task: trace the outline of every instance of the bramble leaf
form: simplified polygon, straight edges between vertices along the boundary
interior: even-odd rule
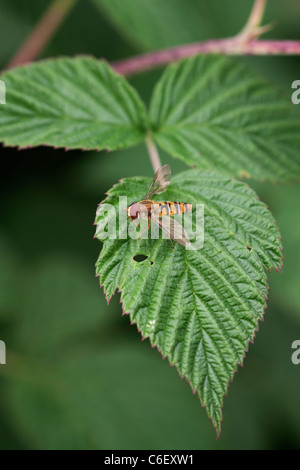
[[[135,91],[124,78],[116,74],[105,62],[89,57],[78,57],[73,59],[65,58],[44,61],[16,68],[2,74],[1,78],[4,82],[6,87],[6,104],[0,107],[0,138],[6,145],[23,147],[27,146],[48,145],[58,147],[93,149],[102,149],[106,148],[110,150],[132,146],[143,140],[147,126],[147,117],[144,105]]]
[[[252,74],[249,70],[228,58],[219,56],[197,56],[169,66],[155,88],[150,109],[150,117],[155,139],[162,148],[175,157],[180,158],[190,165],[217,170],[232,176],[251,177],[261,180],[279,181],[300,179],[300,158],[299,154],[300,134],[300,115],[291,103],[265,81]]]
[[[172,177],[170,186],[164,194],[164,200],[177,200],[192,203],[194,208],[198,204],[204,204],[205,218],[205,238],[203,248],[197,251],[187,250],[176,243],[173,251],[169,240],[156,240],[106,239],[96,265],[96,270],[108,299],[119,289],[124,310],[146,338],[160,350],[188,381],[193,389],[199,396],[218,432],[221,426],[223,397],[238,365],[243,362],[244,354],[258,327],[258,320],[262,318],[268,289],[264,267],[278,269],[281,264],[281,247],[279,233],[271,214],[252,190],[242,183],[210,171],[190,170]],[[127,196],[128,204],[142,199],[151,181],[146,178],[137,177],[123,180],[110,190],[105,201],[118,208],[119,196]],[[100,238],[99,223],[103,216],[98,210],[96,218],[97,227],[96,234]],[[144,255],[144,262],[136,255]],[[161,196],[156,196],[156,200],[161,200]]]

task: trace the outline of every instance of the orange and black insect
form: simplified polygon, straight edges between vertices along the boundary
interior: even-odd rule
[[[148,219],[148,228],[149,230],[151,220],[159,226],[164,231],[168,234],[169,238],[184,246],[190,245],[190,241],[188,236],[182,225],[170,217],[174,215],[192,211],[192,204],[187,203],[167,201],[165,202],[157,202],[150,199],[154,194],[160,194],[166,190],[170,183],[171,175],[171,170],[169,165],[164,165],[158,169],[147,194],[143,200],[132,204],[127,208],[128,217],[132,220],[138,221],[139,218]]]

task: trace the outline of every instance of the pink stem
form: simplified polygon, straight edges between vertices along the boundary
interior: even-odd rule
[[[147,147],[151,163],[153,167],[154,173],[156,173],[161,166],[160,158],[156,147],[154,142],[152,138],[150,133],[149,132],[147,136],[145,142]]]
[[[252,40],[240,43],[236,37],[223,39],[214,39],[203,42],[194,43],[139,55],[131,58],[111,63],[112,68],[118,73],[127,76],[132,75],[155,68],[186,57],[190,57],[199,54],[249,55],[300,55],[300,41],[284,40]]]
[[[41,52],[47,44],[62,22],[75,4],[77,0],[54,0],[50,5],[48,9],[39,21],[37,25],[27,39],[7,66],[7,68],[11,68],[20,65],[33,61]]]

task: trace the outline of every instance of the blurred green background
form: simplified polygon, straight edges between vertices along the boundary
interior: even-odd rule
[[[0,338],[7,344],[7,365],[0,365],[0,449],[293,449],[300,448],[300,367],[291,363],[291,343],[300,337],[300,253],[299,249],[300,229],[300,185],[277,186],[250,182],[270,208],[278,223],[283,237],[285,263],[283,275],[273,272],[269,276],[271,290],[269,306],[254,345],[250,346],[244,368],[239,368],[224,404],[224,421],[219,441],[197,398],[192,395],[190,388],[147,341],[143,342],[127,316],[122,317],[118,294],[108,307],[93,271],[101,246],[97,240],[93,240],[95,210],[105,193],[120,177],[153,174],[145,149],[143,145],[136,148],[116,153],[70,152],[41,148],[31,150],[1,149],[0,262]],[[181,43],[235,34],[241,29],[251,9],[253,1],[221,0],[79,0],[65,22],[43,52],[42,57],[88,53],[112,61],[144,51]],[[18,49],[50,2],[38,0],[0,0],[0,68],[3,69]],[[248,57],[238,59],[270,80],[290,98],[292,81],[300,78],[300,57]],[[299,40],[300,2],[296,0],[271,0],[268,4],[263,23],[276,20],[272,31],[265,36]],[[135,77],[130,80],[147,103],[161,71],[156,71]],[[186,168],[184,164],[162,153],[162,162],[171,164],[174,173]]]

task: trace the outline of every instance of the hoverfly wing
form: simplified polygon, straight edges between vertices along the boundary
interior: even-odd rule
[[[186,247],[190,245],[191,243],[187,233],[183,227],[177,221],[172,218],[168,216],[164,216],[160,218],[156,217],[152,217],[152,219],[164,232],[168,234],[169,237],[179,244]]]
[[[168,186],[170,183],[171,175],[171,171],[170,166],[167,164],[159,168],[156,173],[150,187],[145,199],[149,199],[155,194],[160,194],[165,191]]]

